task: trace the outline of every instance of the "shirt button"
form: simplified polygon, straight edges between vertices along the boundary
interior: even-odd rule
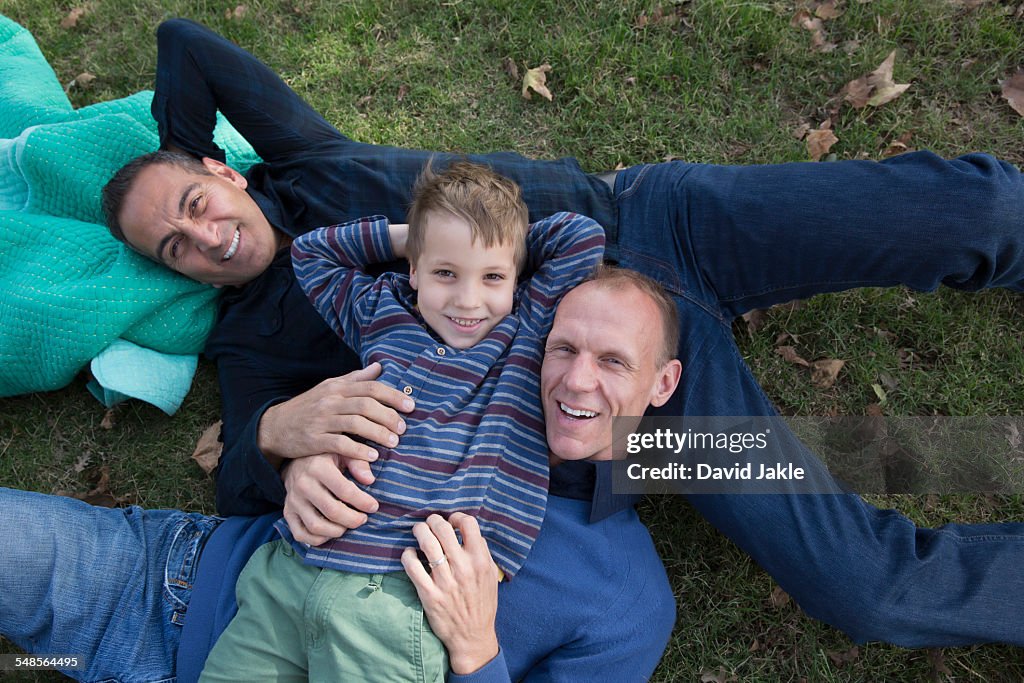
[[[411,395],[413,392],[413,388],[410,386],[406,386],[403,388],[403,392],[407,395]]]
[[[445,356],[446,351],[443,347],[439,347],[437,350],[437,354],[440,356]]]

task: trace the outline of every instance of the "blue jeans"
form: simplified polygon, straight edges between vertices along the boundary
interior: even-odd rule
[[[77,680],[135,682],[175,681],[175,663],[183,616],[188,604],[201,550],[219,519],[175,511],[146,511],[136,507],[121,509],[97,508],[75,499],[0,488],[0,538],[4,539],[0,560],[0,633],[22,648],[37,654],[78,656],[85,669],[65,672]]]
[[[657,412],[666,416],[772,416],[776,412],[738,353],[729,324],[744,311],[818,293],[858,287],[902,284],[929,291],[941,284],[969,290],[995,286],[1019,289],[1024,278],[1024,185],[1016,168],[980,154],[947,161],[923,152],[896,157],[881,163],[859,161],[743,167],[710,166],[675,162],[626,169],[616,179],[621,264],[655,277],[674,294],[681,316],[682,382],[669,404]],[[953,645],[996,640],[1024,646],[1024,524],[948,525],[934,530],[917,528],[901,514],[872,507],[855,495],[745,495],[690,495],[697,510],[765,568],[808,614],[845,630],[854,640],[883,640],[906,646]],[[792,457],[813,475],[822,467],[814,455],[799,447]]]

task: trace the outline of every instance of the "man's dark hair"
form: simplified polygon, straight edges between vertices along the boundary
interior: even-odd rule
[[[140,172],[149,166],[162,164],[176,166],[197,175],[212,175],[200,160],[188,154],[163,150],[158,150],[135,158],[119,169],[102,189],[101,205],[109,232],[116,240],[134,248],[126,238],[119,220],[119,215],[126,197],[133,186]]]

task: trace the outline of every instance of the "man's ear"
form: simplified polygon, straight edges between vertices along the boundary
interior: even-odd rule
[[[213,174],[231,182],[241,189],[247,188],[247,180],[243,175],[234,169],[219,161],[208,157],[203,157],[202,162],[205,168]]]
[[[659,370],[654,385],[650,402],[651,406],[658,407],[664,405],[673,394],[681,378],[682,368],[681,362],[677,359],[672,359],[664,364]]]

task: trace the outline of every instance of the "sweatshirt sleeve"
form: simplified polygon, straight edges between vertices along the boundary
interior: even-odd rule
[[[381,298],[380,294],[385,284],[383,279],[376,279],[367,273],[368,266],[394,260],[387,218],[374,216],[316,230],[298,237],[292,245],[292,261],[297,281],[315,308],[329,325],[356,353],[360,351],[361,328],[373,321]]]
[[[524,281],[520,286],[519,313],[523,321],[533,329],[538,336],[545,337],[552,323],[557,304],[562,296],[592,274],[603,258],[605,239],[603,230],[598,223],[582,215],[562,212],[531,224],[527,235],[528,262]]]

